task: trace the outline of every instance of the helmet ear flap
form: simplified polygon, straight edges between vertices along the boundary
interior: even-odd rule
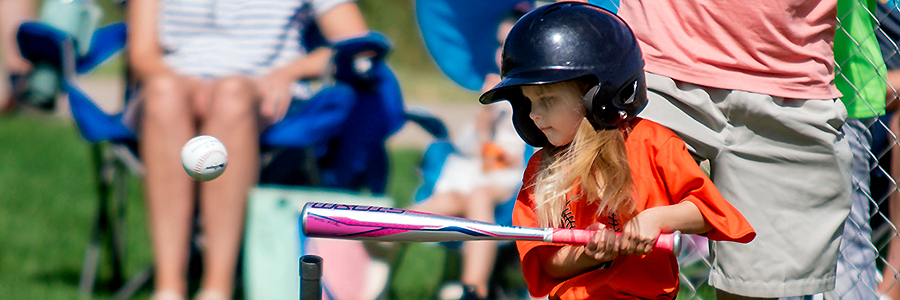
[[[597,84],[590,88],[583,98],[586,117],[594,128],[596,130],[613,127],[624,121],[625,116],[623,116],[621,109],[617,102],[616,96],[612,94],[616,91],[610,91],[607,89],[601,89],[601,84]]]
[[[634,117],[643,109],[646,104],[646,87],[643,72],[640,72],[627,81],[619,90],[611,91],[601,89],[601,84],[596,85],[589,89],[585,95],[583,100],[587,118],[595,129],[600,129],[614,127]]]
[[[623,90],[621,90],[616,98],[621,110],[620,116],[626,120],[630,120],[639,114],[646,106],[648,101],[645,74],[641,70]]]
[[[600,83],[594,85],[587,91],[583,97],[583,105],[585,109],[585,113],[586,117],[595,129],[599,129],[603,128],[602,123],[599,118],[595,112],[595,109],[599,108],[602,109],[603,104],[598,102],[602,101],[598,96],[600,89]]]

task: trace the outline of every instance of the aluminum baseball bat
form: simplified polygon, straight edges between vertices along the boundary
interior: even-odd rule
[[[434,242],[480,240],[529,240],[578,245],[586,245],[593,234],[593,230],[506,226],[461,218],[388,207],[311,202],[304,205],[301,216],[303,234],[310,237],[397,242]],[[656,242],[655,248],[664,249],[678,254],[681,246],[680,232],[668,234],[661,234]]]

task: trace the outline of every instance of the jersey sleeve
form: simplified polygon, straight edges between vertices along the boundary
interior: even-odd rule
[[[676,137],[672,137],[665,141],[656,156],[657,170],[664,179],[664,181],[674,203],[689,201],[697,206],[703,216],[713,229],[705,234],[710,240],[729,241],[744,243],[750,242],[756,234],[751,225],[737,209],[727,202],[706,174],[700,168],[687,150],[684,141]]]
[[[550,293],[552,289],[564,280],[552,279],[544,272],[541,262],[549,258],[563,246],[539,241],[517,241],[516,245],[519,253],[523,275],[532,296],[537,297],[542,297]],[[543,152],[539,151],[533,155],[529,161],[523,176],[523,185],[516,200],[512,220],[514,226],[529,227],[537,227],[536,215],[532,207],[533,195],[533,186]]]

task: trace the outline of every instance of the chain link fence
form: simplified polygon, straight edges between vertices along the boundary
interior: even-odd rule
[[[856,120],[869,129],[870,137],[864,133],[846,132],[848,138],[864,141],[860,154],[854,161],[854,168],[862,171],[854,174],[853,183],[855,198],[850,219],[845,224],[840,260],[847,263],[840,267],[835,291],[810,297],[814,299],[865,299],[900,300],[900,237],[897,226],[900,221],[900,194],[897,183],[900,178],[900,149],[897,145],[900,132],[900,102],[896,94],[900,87],[900,4],[895,0],[838,0],[838,27],[835,40],[835,83],[844,95],[842,99],[848,108],[851,121]],[[715,290],[707,283],[710,266],[708,243],[703,237],[692,236],[685,239],[679,259],[682,287],[679,299],[715,299]],[[855,212],[859,215],[855,220],[852,216]]]

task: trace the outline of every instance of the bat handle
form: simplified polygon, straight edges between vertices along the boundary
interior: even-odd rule
[[[677,256],[681,251],[681,241],[682,235],[680,231],[676,231],[672,233],[661,234],[658,238],[654,247],[660,249],[665,249],[673,253]]]
[[[596,231],[591,230],[571,229],[555,229],[552,234],[551,241],[549,242],[557,243],[561,243],[577,245],[586,245]],[[677,232],[660,234],[654,246],[655,249],[663,249],[676,254],[680,253],[681,245],[681,233],[677,230]],[[617,237],[622,234],[616,233]]]

